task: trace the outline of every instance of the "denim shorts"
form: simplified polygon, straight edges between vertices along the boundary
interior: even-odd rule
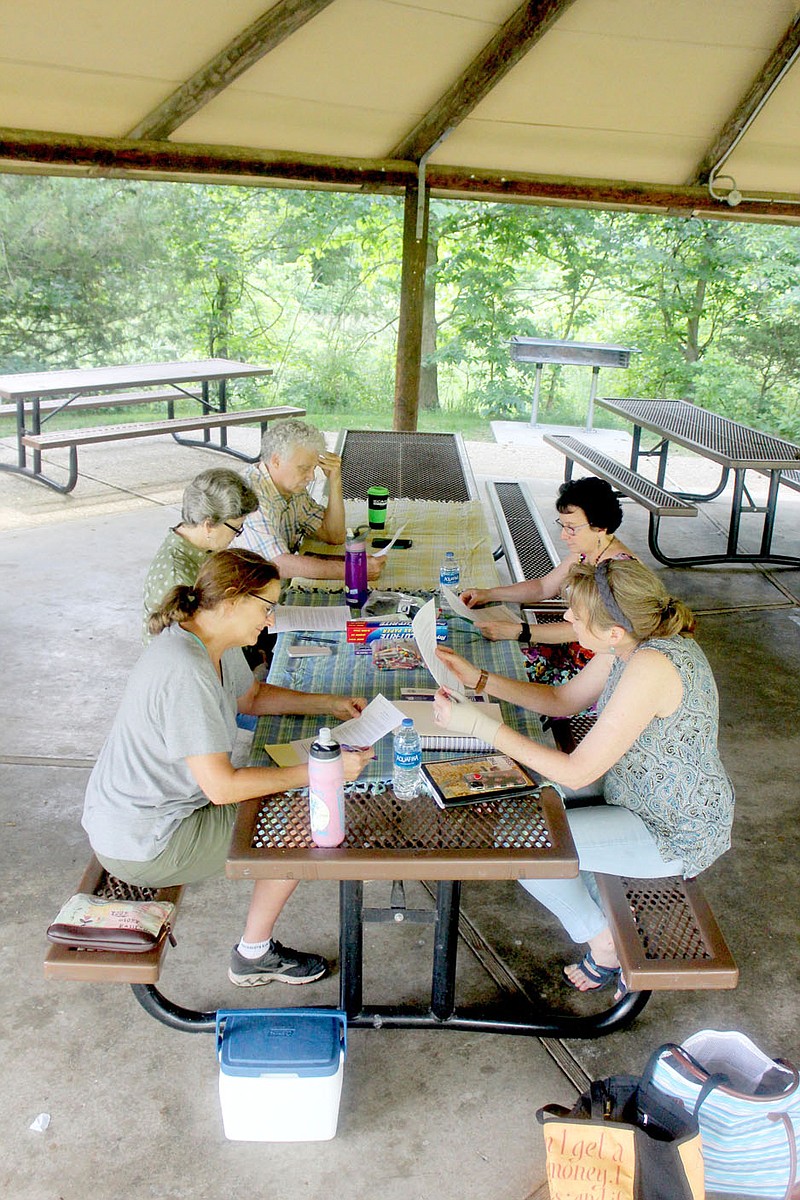
[[[96,854],[99,862],[111,874],[129,884],[147,887],[164,887],[197,882],[223,873],[230,843],[238,805],[234,804],[220,805],[207,804],[182,820],[171,836],[165,848],[154,859],[147,861],[117,860]]]

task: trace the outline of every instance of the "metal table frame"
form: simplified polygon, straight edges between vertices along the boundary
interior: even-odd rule
[[[667,566],[687,566],[718,563],[762,563],[800,567],[800,556],[773,554],[772,545],[781,472],[795,468],[800,459],[800,447],[756,430],[682,400],[602,399],[597,402],[611,412],[633,423],[630,469],[635,472],[640,457],[656,457],[658,461],[657,482],[661,488],[665,486],[669,446],[671,441],[721,465],[722,470],[719,485],[708,494],[673,493],[686,501],[709,502],[722,494],[733,470],[734,481],[726,550],[724,554],[669,557],[651,545],[654,555]],[[746,513],[764,514],[760,550],[754,553],[739,551],[740,517]],[[766,505],[757,505],[746,486],[746,474],[749,469],[771,477]],[[642,428],[657,434],[660,440],[650,449],[641,449]]]
[[[338,437],[335,450],[342,457],[342,478],[344,499],[366,500],[368,487],[377,483],[387,487],[391,498],[401,497],[414,500],[466,502],[480,497],[462,436],[457,433],[430,433],[374,430],[343,430]]]
[[[31,465],[28,464],[28,450],[22,439],[27,434],[39,434],[48,420],[68,409],[72,401],[80,397],[123,390],[131,387],[172,386],[177,400],[186,395],[200,404],[204,413],[226,413],[227,409],[227,381],[231,379],[272,375],[272,368],[219,358],[185,362],[165,362],[57,371],[23,373],[0,376],[0,398],[16,404],[15,433],[17,444],[17,463],[0,463],[0,470],[27,476],[61,492],[65,489],[43,474],[41,450],[31,450]],[[216,432],[216,440],[212,439],[211,429],[205,429],[202,438],[186,438],[172,432],[173,439],[181,445],[217,450],[247,462],[257,462],[258,455],[251,457],[227,445],[227,429],[222,425]],[[60,406],[42,416],[40,402],[47,397],[64,397]],[[198,382],[203,386],[200,399],[186,391],[184,385]],[[167,402],[167,419],[174,419],[174,401]],[[215,384],[216,397],[211,399],[210,384]]]
[[[596,1037],[625,1028],[646,1005],[650,992],[633,992],[599,1012],[584,1016],[560,1012],[521,1000],[459,1009],[456,1002],[456,977],[461,887],[462,879],[514,879],[540,876],[567,877],[577,873],[577,859],[559,794],[546,784],[529,800],[523,816],[519,800],[504,810],[503,802],[440,813],[430,797],[398,802],[388,785],[379,785],[373,797],[365,785],[350,785],[346,837],[343,846],[328,850],[315,847],[310,839],[305,792],[299,790],[240,805],[226,869],[229,878],[338,879],[340,891],[340,1007],[346,1012],[350,1028],[440,1028],[547,1037]],[[363,930],[365,922],[394,923],[398,918],[434,925],[430,1005],[365,1004],[363,997]],[[406,910],[397,879],[436,880],[435,910]],[[390,905],[383,908],[364,907],[364,878],[394,880]],[[477,837],[478,823],[490,833],[485,845],[464,848]]]

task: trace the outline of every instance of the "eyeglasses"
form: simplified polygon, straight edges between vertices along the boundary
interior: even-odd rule
[[[559,518],[555,518],[555,524],[571,535],[578,531],[590,525],[592,523],[588,522],[581,525],[575,526],[563,523]]]
[[[223,521],[222,524],[229,529],[233,531],[236,536],[240,536],[243,532],[244,528],[244,523],[238,526],[231,523],[227,521]]]
[[[266,606],[268,616],[272,614],[277,606],[276,602],[271,601],[255,593],[250,593],[250,595],[259,600]]]

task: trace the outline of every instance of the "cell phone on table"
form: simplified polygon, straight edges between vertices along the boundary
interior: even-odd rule
[[[374,549],[381,549],[391,545],[392,539],[388,537],[374,537],[371,544]],[[413,543],[411,539],[399,538],[392,544],[392,549],[404,550],[410,548]]]

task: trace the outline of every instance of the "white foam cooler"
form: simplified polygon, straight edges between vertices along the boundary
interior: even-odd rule
[[[258,1141],[287,1141],[330,1140],[336,1132],[346,1050],[346,1014],[338,1009],[267,1009],[221,1010],[217,1013],[217,1052],[220,1065],[219,1090],[225,1136],[231,1140]]]

